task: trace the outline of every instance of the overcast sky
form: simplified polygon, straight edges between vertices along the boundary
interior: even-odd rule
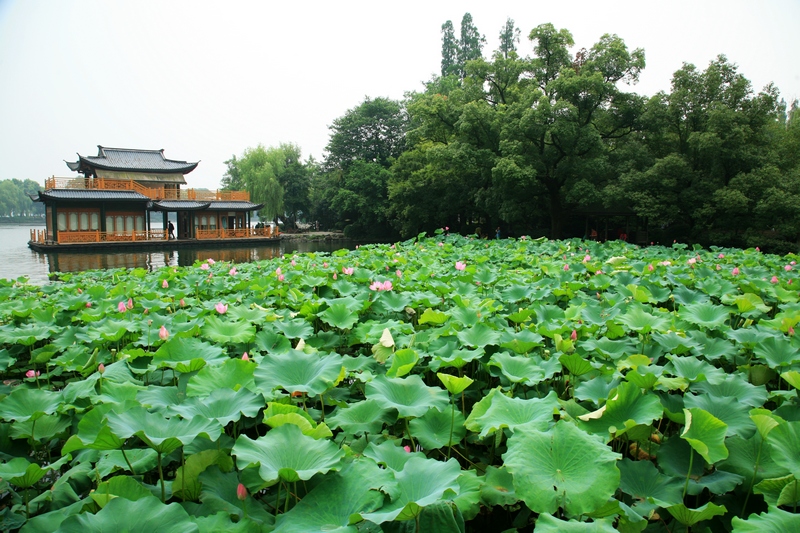
[[[590,47],[605,33],[617,33],[631,49],[644,48],[647,65],[633,91],[646,95],[669,90],[671,75],[686,61],[703,69],[719,54],[725,54],[753,84],[754,91],[773,81],[788,102],[800,97],[800,0],[648,0],[484,1],[300,1],[0,0],[0,179],[32,179],[41,183],[47,177],[72,175],[63,161],[96,154],[98,146],[165,150],[167,158],[201,162],[187,178],[189,186],[217,188],[225,170],[224,160],[260,143],[271,147],[287,141],[299,145],[304,156],[322,159],[332,121],[360,103],[365,96],[401,99],[406,91],[416,91],[440,69],[442,23],[451,19],[458,33],[462,16],[469,11],[480,32],[486,36],[485,57],[498,47],[498,35],[508,16],[522,29],[521,56],[532,51],[527,35],[536,25],[549,22],[574,34],[576,50]]]

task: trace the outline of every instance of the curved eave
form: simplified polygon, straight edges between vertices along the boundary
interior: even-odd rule
[[[210,204],[206,202],[176,201],[163,201],[159,202],[153,202],[150,208],[156,211],[164,211],[168,212],[181,211],[193,211],[206,210]]]
[[[90,160],[79,154],[79,161],[72,163],[64,161],[71,170],[80,172],[94,168],[111,171],[128,172],[144,172],[168,174],[182,173],[186,174],[191,172],[198,166],[199,162],[189,163],[182,165],[177,165],[173,168],[166,169],[162,168],[129,167],[125,166],[105,165],[94,160]]]
[[[265,204],[254,204],[250,202],[211,202],[207,210],[214,211],[248,211],[259,210],[263,208]]]

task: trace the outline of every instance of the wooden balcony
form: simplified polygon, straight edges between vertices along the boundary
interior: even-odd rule
[[[263,237],[270,238],[276,238],[280,235],[277,227],[266,226],[261,228],[218,229],[196,229],[195,233],[197,240],[218,239],[243,238]]]
[[[153,200],[184,200],[207,201],[250,201],[250,192],[244,191],[203,190],[193,189],[179,189],[162,186],[149,186],[134,180],[119,180],[100,178],[83,178],[50,177],[45,180],[45,189],[85,189],[108,190],[133,190]]]
[[[167,241],[167,231],[162,229],[154,230],[141,230],[129,232],[74,231],[59,231],[57,237],[57,244],[109,243],[114,242],[140,242]],[[220,229],[206,230],[195,228],[196,240],[222,240],[252,238],[264,238],[277,239],[280,235],[277,227],[266,226],[261,228]],[[46,244],[51,240],[47,230],[30,229],[30,242],[41,244]]]

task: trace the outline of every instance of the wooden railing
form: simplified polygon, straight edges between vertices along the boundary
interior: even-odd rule
[[[278,228],[276,227],[267,226],[260,228],[218,229],[200,229],[196,228],[195,235],[198,240],[209,239],[249,238],[255,237],[276,238],[280,235]]]
[[[48,240],[47,230],[43,230],[31,229],[30,232],[30,241],[33,242],[44,244],[46,240]]]
[[[109,190],[133,190],[153,200],[186,200],[209,201],[250,201],[250,194],[246,191],[237,191],[180,189],[170,188],[163,186],[149,187],[134,180],[123,180],[100,178],[82,178],[51,177],[45,180],[45,189],[86,189]]]

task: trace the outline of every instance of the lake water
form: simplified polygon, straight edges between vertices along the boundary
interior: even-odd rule
[[[195,247],[178,250],[154,250],[101,253],[38,253],[27,247],[33,225],[0,225],[0,278],[12,279],[27,276],[31,283],[40,284],[49,282],[49,272],[68,272],[112,268],[142,268],[153,270],[166,266],[188,266],[199,260],[210,258],[219,261],[228,261],[236,263],[251,262],[279,257],[291,252],[331,252],[344,248],[353,249],[359,242],[350,240],[309,241],[301,239],[287,239],[265,245],[234,248]]]

